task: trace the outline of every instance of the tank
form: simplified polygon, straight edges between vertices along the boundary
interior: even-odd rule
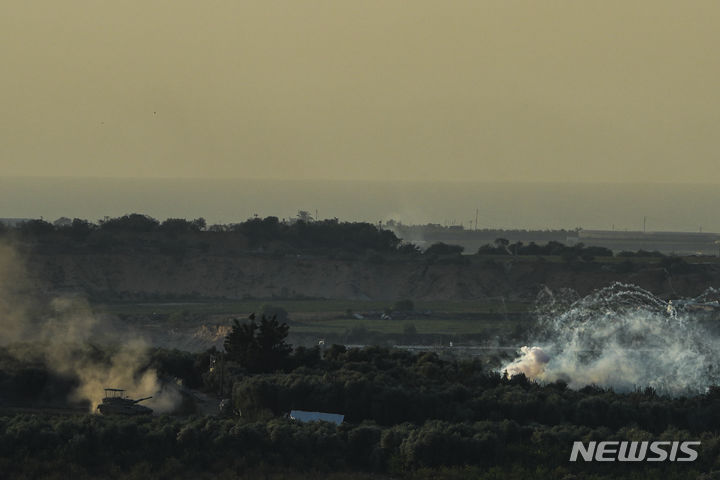
[[[102,403],[97,406],[97,410],[104,415],[110,415],[114,414],[123,415],[145,415],[150,414],[154,411],[150,408],[139,404],[139,403],[153,397],[147,397],[135,400],[128,398],[125,394],[123,389],[105,388],[105,396],[102,401]]]

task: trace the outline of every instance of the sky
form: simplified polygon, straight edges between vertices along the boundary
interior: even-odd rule
[[[0,176],[164,177],[261,179],[519,182],[628,182],[719,183],[717,155],[720,145],[720,28],[720,2],[649,0],[558,1],[298,0],[218,0],[28,1],[5,0],[0,5]]]

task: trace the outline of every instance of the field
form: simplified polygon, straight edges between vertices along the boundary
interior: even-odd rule
[[[252,312],[262,312],[264,306],[280,307],[287,311],[292,333],[307,335],[341,334],[357,327],[382,334],[402,334],[409,325],[413,325],[417,334],[466,335],[489,333],[506,333],[529,321],[526,314],[530,305],[523,303],[503,302],[498,299],[494,301],[439,301],[415,302],[414,312],[390,313],[392,319],[381,319],[379,315],[393,307],[393,302],[312,299],[305,300],[265,299],[267,300],[161,302],[139,303],[117,303],[97,305],[95,309],[126,318],[166,318],[171,324],[189,327],[204,323],[222,323],[233,318],[245,319]]]

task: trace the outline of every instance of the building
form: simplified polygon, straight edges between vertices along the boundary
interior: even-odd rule
[[[32,220],[33,219],[25,218],[0,218],[0,224],[2,224],[8,227],[16,227],[25,222]]]
[[[325,421],[339,425],[343,423],[344,415],[338,414],[319,412],[296,410],[292,410],[290,413],[290,418],[297,421],[302,422]]]

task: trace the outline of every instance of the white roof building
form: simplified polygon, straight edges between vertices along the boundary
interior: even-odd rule
[[[302,422],[324,421],[340,425],[344,419],[344,415],[338,414],[319,412],[296,410],[292,410],[290,413],[290,418],[297,421]]]

